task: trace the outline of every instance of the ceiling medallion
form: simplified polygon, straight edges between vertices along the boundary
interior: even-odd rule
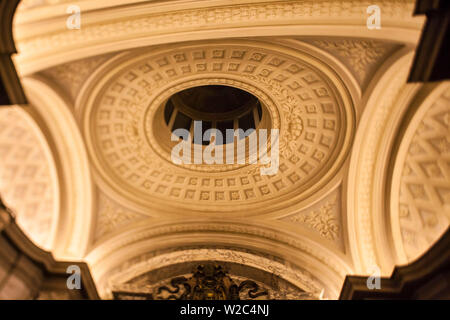
[[[297,51],[288,51],[284,48],[251,41],[222,42],[209,44],[207,48],[202,44],[181,45],[160,51],[155,50],[141,55],[134,53],[112,61],[110,70],[98,75],[98,79],[91,79],[91,89],[86,90],[87,102],[83,111],[88,149],[101,179],[125,201],[156,209],[155,213],[168,212],[178,212],[181,207],[210,215],[220,212],[239,215],[274,211],[268,204],[279,207],[297,199],[304,199],[334,175],[348,150],[352,132],[347,123],[353,120],[353,111],[346,91],[337,79],[332,79],[333,73],[326,70],[326,65]],[[266,129],[279,129],[279,145],[280,157],[278,173],[270,176],[260,175],[261,164],[204,164],[174,164],[171,160],[171,146],[167,143],[169,131],[165,115],[167,103],[171,97],[184,91],[200,86],[226,86],[241,90],[253,96],[259,101],[262,111],[261,122]],[[215,207],[213,214],[210,206],[213,202]],[[189,113],[189,108],[184,108],[185,113]]]

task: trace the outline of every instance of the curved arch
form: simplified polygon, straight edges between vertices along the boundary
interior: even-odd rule
[[[233,251],[248,250],[273,257],[269,260],[273,263],[281,260],[286,268],[294,267],[303,269],[313,277],[318,284],[327,290],[325,295],[336,298],[345,277],[351,270],[344,257],[304,236],[289,234],[273,228],[264,223],[245,223],[241,221],[206,221],[197,219],[183,222],[167,221],[155,223],[149,226],[148,221],[141,222],[100,244],[87,255],[86,260],[92,269],[93,275],[99,285],[102,296],[108,294],[108,279],[115,273],[119,275],[123,272],[121,268],[127,269],[131,266],[136,264],[136,272],[147,271],[144,260],[158,258],[159,263],[155,263],[155,267],[159,266],[165,254],[182,249],[200,249],[204,248],[215,249],[229,249]],[[300,288],[306,284],[301,285],[297,279],[297,284]],[[292,272],[292,277],[297,273]]]
[[[448,98],[450,90],[449,82],[426,85],[419,91],[411,105],[409,114],[403,121],[402,131],[397,142],[397,148],[393,154],[391,161],[389,198],[387,198],[390,227],[392,234],[394,249],[398,264],[406,264],[413,261],[429,249],[432,245],[448,227],[450,219],[449,201],[445,197],[445,193],[449,193],[450,185],[449,178],[445,171],[445,161],[449,158],[444,145],[450,136],[448,122],[445,118],[450,110],[450,103]],[[436,141],[440,141],[442,143],[436,145]]]
[[[361,118],[356,135],[350,162],[347,197],[348,204],[348,229],[350,248],[355,264],[355,268],[358,273],[365,274],[375,266],[381,269],[382,274],[390,274],[396,262],[395,256],[391,244],[385,205],[386,201],[385,193],[387,169],[392,146],[403,115],[406,111],[412,98],[420,85],[414,84],[405,84],[413,56],[412,52],[407,53],[403,50],[390,58],[374,79],[363,101],[366,105]]]
[[[48,143],[38,123],[28,112],[29,107],[12,106],[0,108],[0,154],[0,190],[7,205],[12,209],[16,216],[16,221],[21,228],[34,243],[46,250],[52,250],[54,247],[58,221],[58,215],[60,207],[60,195],[56,164]]]
[[[76,31],[66,29],[64,23],[68,16],[64,14],[65,4],[61,3],[54,6],[21,11],[17,16],[16,25],[16,41],[22,53],[17,57],[20,64],[20,74],[24,75],[72,60],[84,58],[102,53],[153,45],[169,44],[184,41],[192,41],[243,37],[250,37],[321,36],[325,29],[330,36],[379,38],[413,44],[418,41],[424,17],[412,17],[414,1],[383,0],[383,27],[375,32],[368,29],[366,25],[366,8],[373,3],[369,1],[323,1],[317,6],[312,2],[299,1],[250,3],[246,0],[235,1],[232,8],[227,0],[218,0],[207,4],[203,1],[194,1],[170,3],[165,2],[145,3],[141,1],[129,0],[121,3],[122,7],[108,1],[95,2],[91,4],[79,3],[82,13],[82,28]],[[51,20],[50,29],[45,31],[49,34],[36,34],[35,23],[41,23],[43,19]],[[120,10],[126,2],[128,6],[126,11]],[[34,33],[33,37],[25,36]]]
[[[44,81],[37,78],[23,78],[23,84],[36,116],[45,124],[45,132],[54,149],[54,155],[58,162],[61,203],[61,207],[55,241],[54,255],[59,259],[66,258],[81,259],[88,247],[91,231],[93,208],[93,190],[88,159],[80,132],[66,102]]]

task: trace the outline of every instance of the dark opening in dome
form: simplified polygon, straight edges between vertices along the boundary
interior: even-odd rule
[[[186,89],[174,95],[177,96],[189,107],[200,112],[205,113],[218,114],[231,112],[240,108],[252,100],[257,100],[254,96],[247,92],[233,87],[218,85],[208,85],[206,86],[202,86]]]
[[[259,100],[251,94],[243,90],[233,87],[221,85],[207,85],[190,88],[179,92],[171,96],[165,105],[164,114],[165,121],[169,128],[172,132],[177,129],[187,129],[191,134],[191,140],[193,136],[194,121],[201,121],[202,127],[202,136],[208,129],[215,128],[221,132],[224,140],[226,139],[226,129],[241,129],[244,131],[251,129],[256,129],[262,118],[262,109]],[[205,141],[201,144],[208,145],[210,141]],[[245,136],[241,135],[240,140]]]

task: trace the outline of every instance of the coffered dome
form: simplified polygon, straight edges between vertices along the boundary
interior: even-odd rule
[[[125,55],[114,62],[116,71],[98,74],[85,84],[85,98],[81,97],[77,109],[83,113],[84,126],[90,152],[102,180],[125,201],[130,201],[150,210],[178,213],[180,207],[187,216],[193,211],[215,216],[222,211],[232,215],[274,213],[275,208],[281,209],[294,205],[325,184],[340,167],[352,136],[353,104],[339,79],[333,80],[334,75],[320,61],[293,50],[275,49],[277,45],[251,41],[224,41],[205,48],[201,45],[180,45],[168,50],[156,50],[149,54],[133,54],[132,58]],[[163,129],[170,120],[173,127],[193,128],[192,120],[208,120],[204,125],[213,124],[214,115],[229,115],[234,124],[230,128],[243,124],[249,127],[255,126],[261,112],[261,123],[267,128],[280,130],[279,145],[280,153],[279,172],[273,176],[260,175],[259,164],[234,164],[212,165],[198,164],[176,165],[171,162],[170,151],[176,142],[161,144],[161,140],[168,141],[169,137],[161,138]],[[209,111],[208,95],[221,95],[227,91],[231,93],[227,99],[223,99],[213,112]],[[229,119],[225,116],[213,125],[222,128]],[[214,212],[209,211],[212,204],[215,208]],[[242,100],[234,106],[234,100]]]

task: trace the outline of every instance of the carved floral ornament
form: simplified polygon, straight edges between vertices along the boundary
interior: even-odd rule
[[[155,288],[154,292],[144,295],[133,292],[123,293],[125,292],[114,292],[114,297],[117,299],[144,297],[149,300],[240,300],[241,296],[245,295],[243,299],[253,299],[261,297],[268,297],[269,292],[260,286],[254,281],[248,279],[238,282],[231,278],[225,268],[219,264],[208,263],[199,265],[193,270],[193,274],[189,277],[179,276],[171,279],[169,285],[161,285]]]
[[[283,231],[234,222],[206,223],[198,220],[187,223],[176,223],[168,221],[164,226],[157,222],[146,223],[123,232],[112,239],[96,246],[85,259],[89,263],[101,295],[107,297],[115,286],[127,283],[134,278],[156,269],[182,263],[198,261],[223,261],[240,264],[269,272],[306,291],[318,294],[323,288],[328,296],[337,296],[343,279],[351,270],[346,259],[332,248],[326,247],[306,237],[288,235]]]
[[[88,82],[76,107],[82,118],[88,149],[91,154],[95,168],[103,180],[117,193],[144,207],[153,207],[170,213],[170,202],[186,209],[195,203],[196,211],[205,211],[213,202],[219,212],[243,211],[257,213],[263,202],[284,199],[294,201],[307,197],[313,190],[321,187],[339,169],[347,152],[353,129],[353,107],[341,83],[327,67],[312,57],[271,45],[249,41],[220,41],[211,43],[206,47],[202,44],[180,46],[140,55],[124,55],[111,61],[114,67],[112,71],[100,73]],[[187,88],[206,84],[218,84],[232,86],[245,90],[257,97],[264,105],[270,117],[272,127],[280,130],[280,162],[278,174],[269,177],[259,175],[258,165],[218,166],[193,165],[185,166],[171,163],[169,154],[159,136],[161,106],[172,94]],[[104,70],[110,69],[106,63]]]
[[[261,289],[252,293],[267,291],[270,298],[282,294],[278,290],[290,288],[291,296],[317,298],[324,288],[328,295],[332,296],[338,293],[339,288],[323,279],[319,279],[311,273],[292,264],[269,255],[250,250],[211,247],[203,249],[191,249],[179,247],[179,251],[165,252],[149,252],[123,262],[100,276],[96,282],[101,295],[105,297],[112,297],[114,292],[136,292],[148,294],[153,294],[153,299],[160,297],[164,299],[169,298],[170,294],[165,290],[158,290],[162,286],[167,286],[171,291],[175,290],[170,280],[176,276],[168,276],[173,269],[176,275],[180,275],[180,271],[191,265],[193,269],[181,272],[188,280],[198,265],[218,265],[237,266],[239,267],[229,274],[238,286],[243,284],[241,293],[247,294],[249,289],[254,290],[255,286],[241,283],[244,279],[255,281]],[[192,299],[177,295],[172,298]],[[181,290],[176,293],[184,294],[185,290]],[[215,268],[211,268],[211,272],[215,273]],[[179,284],[184,281],[175,281]],[[191,271],[191,275],[186,275]]]

